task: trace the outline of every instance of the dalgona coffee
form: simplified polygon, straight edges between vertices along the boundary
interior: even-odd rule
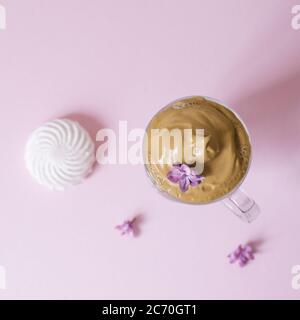
[[[205,204],[224,197],[238,186],[245,176],[250,163],[251,153],[251,147],[248,134],[243,124],[235,114],[227,108],[218,103],[200,96],[198,97],[190,97],[178,100],[170,104],[153,117],[148,126],[147,130],[146,169],[151,179],[158,189],[170,196],[184,202],[198,204]],[[193,168],[193,165],[182,155],[182,163],[164,163],[164,161],[151,161],[154,148],[160,147],[160,157],[163,158],[166,152],[178,153],[180,149],[176,149],[176,145],[170,145],[170,151],[153,144],[153,137],[151,133],[153,129],[181,130],[190,129],[195,132],[198,129],[204,129],[204,164],[203,171],[198,175]],[[186,188],[177,183],[177,174],[181,174],[180,179],[185,179],[190,183],[190,187]],[[170,179],[170,172],[174,175],[176,179]],[[191,138],[191,145],[195,145],[193,140],[195,136]]]

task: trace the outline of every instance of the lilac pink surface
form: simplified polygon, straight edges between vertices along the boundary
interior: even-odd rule
[[[207,299],[300,298],[300,292],[291,288],[291,267],[300,263],[300,216],[298,207],[300,172],[299,138],[300,134],[300,32],[291,28],[291,9],[297,0],[229,0],[225,1],[205,0],[130,0],[126,1],[78,0],[1,0],[7,11],[7,30],[0,32],[0,49],[1,167],[0,265],[5,266],[7,290],[0,290],[0,298],[80,299],[123,298],[182,298]],[[26,171],[23,159],[25,142],[30,132],[44,122],[59,117],[68,117],[78,121],[95,137],[97,130],[104,127],[117,129],[119,120],[127,120],[130,128],[145,128],[149,120],[162,106],[179,97],[199,94],[207,95],[224,101],[241,115],[251,133],[254,154],[252,166],[243,188],[260,204],[262,215],[251,225],[244,224],[220,203],[202,206],[187,205],[167,200],[153,188],[141,166],[124,165],[98,166],[85,183],[62,193],[50,192],[36,183]],[[249,243],[256,250],[255,259],[244,268],[229,264],[227,256],[240,243]],[[142,217],[139,237],[123,237],[113,227],[136,214]]]

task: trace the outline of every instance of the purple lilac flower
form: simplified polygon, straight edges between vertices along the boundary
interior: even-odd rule
[[[254,259],[254,255],[253,248],[249,245],[244,245],[246,246],[239,245],[237,249],[235,251],[228,255],[229,261],[231,263],[238,261],[240,266],[242,267],[246,265],[249,261]]]
[[[121,224],[116,226],[115,228],[121,232],[121,235],[130,235],[135,236],[135,229],[134,225],[136,218],[135,218],[131,220],[126,220]]]
[[[183,192],[186,192],[190,186],[194,187],[201,183],[204,179],[204,177],[198,174],[195,170],[191,169],[188,165],[184,164],[177,164],[172,166],[174,167],[168,172],[167,176],[168,180],[174,183],[179,183],[180,190]]]

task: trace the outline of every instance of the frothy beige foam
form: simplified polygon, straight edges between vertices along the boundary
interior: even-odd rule
[[[158,113],[151,121],[147,129],[148,148],[146,156],[150,159],[153,148],[151,141],[151,129],[169,129],[167,130],[179,129],[183,131],[185,129],[204,129],[205,142],[204,159],[204,170],[202,174],[205,179],[202,183],[195,187],[191,187],[185,192],[180,191],[178,184],[174,184],[167,179],[167,175],[173,164],[164,164],[150,163],[146,164],[147,171],[154,184],[163,192],[181,201],[191,203],[208,203],[223,197],[236,188],[246,174],[248,169],[251,155],[251,147],[248,134],[244,126],[234,113],[219,103],[213,102],[202,97],[192,97],[179,100],[171,104]],[[177,152],[176,147],[171,145],[172,150],[167,150],[173,152]],[[162,148],[161,157],[165,156]],[[183,162],[189,159],[185,159],[183,154]]]

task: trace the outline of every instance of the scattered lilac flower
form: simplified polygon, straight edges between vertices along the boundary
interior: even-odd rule
[[[237,261],[238,261],[240,266],[242,267],[246,265],[249,261],[254,259],[254,255],[253,248],[249,245],[244,245],[246,246],[239,245],[237,249],[235,251],[228,255],[229,261],[230,263],[234,263]]]
[[[168,180],[174,183],[179,183],[180,190],[183,192],[186,192],[190,186],[194,187],[201,183],[204,179],[204,177],[198,174],[195,170],[191,169],[188,165],[184,164],[177,164],[172,166],[174,167],[168,172],[167,176]]]
[[[130,235],[135,236],[135,229],[134,224],[136,220],[136,218],[135,218],[131,220],[126,220],[121,224],[116,226],[115,228],[121,232],[121,235]]]

